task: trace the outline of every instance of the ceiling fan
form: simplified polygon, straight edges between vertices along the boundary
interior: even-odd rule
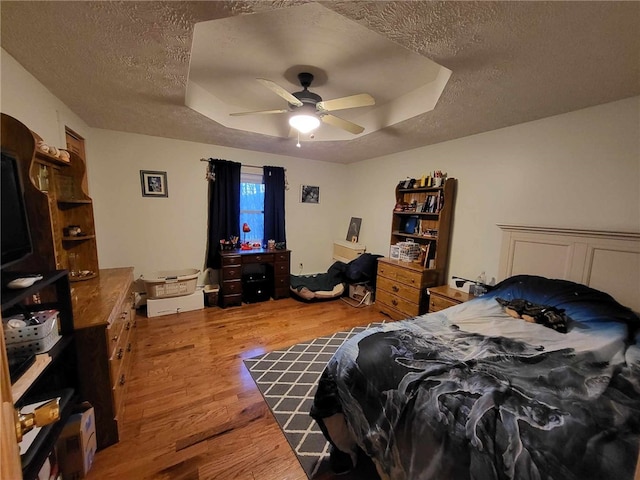
[[[303,72],[297,75],[303,90],[298,92],[290,93],[282,87],[274,82],[266,79],[257,78],[260,83],[284,99],[288,102],[288,108],[282,109],[246,112],[231,113],[230,116],[236,116],[262,114],[274,114],[291,113],[289,120],[290,125],[301,133],[307,133],[318,127],[321,122],[340,128],[354,134],[359,134],[364,131],[364,127],[331,114],[333,111],[374,105],[376,100],[370,95],[365,93],[323,101],[319,95],[308,90],[314,78],[313,73]]]

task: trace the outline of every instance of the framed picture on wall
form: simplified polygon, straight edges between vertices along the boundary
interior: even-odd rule
[[[167,174],[166,172],[158,171],[151,171],[141,170],[140,174],[142,191],[142,195],[146,197],[168,197]]]
[[[347,234],[346,240],[354,243],[358,242],[359,235],[362,219],[355,217],[351,217]]]
[[[301,185],[301,203],[319,204],[319,186]]]

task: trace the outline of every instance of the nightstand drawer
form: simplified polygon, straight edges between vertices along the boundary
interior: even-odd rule
[[[437,296],[432,294],[430,297],[429,306],[429,312],[434,312],[442,310],[461,303],[449,299]]]
[[[456,289],[444,285],[436,287],[429,288],[430,297],[429,304],[429,312],[435,312],[470,300],[474,298],[474,296]]]

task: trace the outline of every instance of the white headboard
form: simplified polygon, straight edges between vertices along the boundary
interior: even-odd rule
[[[640,233],[571,229],[518,225],[497,224],[503,232],[499,271],[499,280],[518,274],[528,274],[568,280],[583,284],[610,294],[620,303],[640,313]]]

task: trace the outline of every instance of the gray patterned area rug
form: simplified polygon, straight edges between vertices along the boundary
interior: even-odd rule
[[[318,381],[324,368],[335,352],[347,339],[364,330],[381,325],[381,323],[373,323],[365,327],[359,327],[294,345],[283,350],[277,350],[249,359],[244,359],[244,363],[295,453],[309,479],[332,478],[328,463],[329,453],[329,445],[318,426],[309,415]],[[369,480],[377,477],[374,466],[359,461],[358,468],[350,475],[342,478],[365,478]]]

